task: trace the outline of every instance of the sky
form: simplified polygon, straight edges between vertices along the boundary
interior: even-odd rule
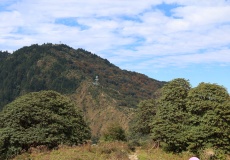
[[[216,83],[225,87],[230,93],[230,0],[127,0],[22,0],[0,0],[0,50],[12,52],[24,46],[29,46],[33,44],[53,43],[57,44],[61,43],[66,44],[75,49],[82,48],[108,60],[122,69],[138,72],[161,81],[169,81],[176,78],[183,78],[188,79],[194,88],[201,82],[212,83]]]

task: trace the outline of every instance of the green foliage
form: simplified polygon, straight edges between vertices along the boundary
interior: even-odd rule
[[[50,148],[56,147],[60,144],[73,145],[81,143],[90,138],[90,131],[82,116],[82,114],[68,98],[54,91],[43,91],[39,92],[35,92],[27,94],[18,98],[14,101],[6,106],[4,108],[0,113],[0,155],[4,158],[19,154],[23,150],[27,150],[31,147],[35,147],[37,146],[44,145]]]
[[[0,111],[4,105],[10,102],[20,95],[30,92],[45,90],[53,90],[57,91],[61,93],[71,93],[75,91],[81,80],[76,77],[72,76],[68,76],[69,72],[69,67],[66,66],[67,64],[66,58],[60,56],[60,52],[62,52],[62,50],[56,52],[51,48],[56,47],[51,44],[39,46],[40,45],[33,45],[29,47],[24,47],[14,52],[13,54],[5,56],[5,58],[1,60],[0,71],[0,79],[2,80],[0,83],[0,100],[1,98],[0,107]],[[71,49],[64,45],[61,47]]]
[[[197,154],[201,151],[208,148],[213,148],[215,152],[229,154],[230,148],[230,98],[227,90],[223,87],[216,84],[201,83],[196,87],[191,90],[189,82],[183,79],[174,79],[164,86],[161,91],[161,95],[159,96],[157,112],[153,119],[152,138],[156,141],[164,142],[166,151],[180,152],[188,150]],[[224,154],[216,154],[212,158],[219,157],[219,158]]]
[[[108,141],[126,141],[126,136],[125,131],[121,126],[121,125],[117,123],[115,123],[111,124],[111,125],[107,127],[107,129],[103,134],[102,136],[103,140]]]
[[[180,152],[186,149],[186,141],[185,137],[186,137],[184,134],[187,129],[187,123],[188,115],[186,111],[186,101],[187,95],[190,89],[190,84],[187,80],[179,78],[173,80],[168,83],[162,88],[161,95],[159,100],[157,112],[152,124],[153,129],[152,130],[152,138],[156,141],[158,141],[165,142],[167,145],[165,149],[171,151],[176,152]]]
[[[224,151],[230,153],[230,111],[229,94],[225,88],[216,84],[200,83],[199,85],[191,90],[188,95],[188,99],[187,106],[190,116],[189,123],[190,121],[190,128],[187,135],[188,135],[189,149],[193,151],[202,150],[200,149],[209,147]]]
[[[142,134],[143,135],[147,135],[151,133],[152,126],[151,125],[152,122],[154,117],[155,117],[157,108],[157,104],[156,100],[152,99],[148,100],[141,101],[138,105],[138,107],[136,111],[134,121],[132,126],[131,127],[131,131],[133,134],[138,133]]]

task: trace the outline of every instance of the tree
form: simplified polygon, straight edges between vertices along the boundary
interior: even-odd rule
[[[56,147],[60,144],[70,145],[74,145],[82,143],[88,139],[90,139],[90,130],[83,118],[82,114],[70,100],[70,99],[54,91],[43,91],[39,92],[35,92],[27,94],[18,98],[6,106],[4,108],[0,113],[0,155],[1,155],[0,159],[12,156],[18,154],[23,150],[27,150],[31,147],[35,147],[40,145],[44,145],[50,148]]]
[[[102,134],[104,140],[107,141],[126,141],[126,136],[125,131],[119,123],[111,123],[113,124],[109,125],[105,132],[103,134],[103,136]]]
[[[216,84],[205,83],[201,83],[196,87],[189,91],[188,98],[187,107],[190,115],[189,122],[190,128],[187,133],[189,145],[187,148],[194,152],[198,151],[203,148],[210,147],[218,149],[230,153],[230,105],[229,94],[225,88]]]
[[[157,112],[152,124],[153,129],[152,130],[152,136],[153,140],[163,142],[164,142],[168,145],[164,148],[167,150],[175,152],[180,152],[186,149],[186,141],[184,133],[185,130],[187,130],[187,124],[186,126],[188,115],[186,109],[186,99],[189,91],[191,87],[189,82],[187,80],[180,78],[171,81],[164,86],[161,91],[161,95],[159,99],[158,107]]]
[[[137,133],[139,133],[143,135],[147,135],[151,133],[151,129],[152,129],[151,125],[152,121],[156,114],[157,106],[156,100],[152,99],[148,100],[141,101],[138,105],[138,108],[137,108],[134,120],[133,125],[131,128],[132,132]]]

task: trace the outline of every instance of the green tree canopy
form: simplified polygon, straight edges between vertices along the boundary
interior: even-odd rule
[[[157,106],[156,100],[152,99],[148,100],[141,101],[138,105],[138,108],[137,108],[133,124],[131,127],[131,132],[143,134],[141,135],[147,135],[151,133],[151,129],[152,129],[151,125],[152,121],[156,114]]]
[[[0,113],[0,152],[1,158],[8,157],[19,153],[23,150],[27,150],[31,147],[35,147],[41,145],[45,145],[50,148],[57,147],[59,144],[72,145],[83,143],[85,140],[90,139],[90,130],[83,118],[82,114],[70,100],[70,99],[54,91],[42,91],[40,92],[35,92],[27,94],[18,98],[11,103],[4,107],[4,109]]]
[[[152,137],[155,141],[159,141],[164,142],[167,144],[166,149],[171,151],[178,152],[179,152],[186,149],[186,140],[184,134],[184,132],[187,128],[186,124],[187,122],[188,115],[186,111],[186,99],[189,91],[191,87],[189,82],[187,80],[180,78],[171,81],[164,86],[161,91],[161,95],[159,99],[159,102],[157,112],[152,124],[153,129],[152,130]]]
[[[230,149],[230,107],[229,94],[225,88],[216,84],[200,83],[196,88],[191,89],[188,95],[188,99],[187,106],[190,116],[189,122],[190,128],[187,133],[189,145],[189,150],[196,151],[202,148],[211,147],[225,151],[229,153]]]

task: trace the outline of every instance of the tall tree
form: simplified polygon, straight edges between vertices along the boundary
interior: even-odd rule
[[[189,150],[196,151],[202,148],[208,147],[212,147],[220,149],[230,153],[230,107],[229,94],[225,88],[216,84],[204,83],[200,83],[199,85],[191,90],[188,95],[188,99],[187,106],[190,116],[189,120],[190,124],[190,129],[187,133],[189,144]]]
[[[191,87],[189,81],[181,78],[180,78],[172,80],[168,83],[162,88],[161,95],[159,99],[159,106],[155,117],[152,124],[153,127],[152,132],[152,138],[157,141],[165,142],[167,145],[165,149],[170,150],[168,151],[178,152],[182,151],[186,149],[186,141],[185,137],[184,132],[187,128],[186,122],[187,124],[188,115],[186,112],[186,99],[189,91]]]

